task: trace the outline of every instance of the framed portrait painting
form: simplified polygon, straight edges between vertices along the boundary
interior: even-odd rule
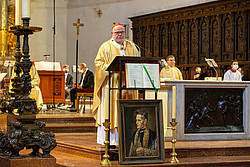
[[[120,111],[118,116],[119,120],[119,125],[118,129],[119,135],[119,164],[127,164],[150,163],[160,163],[164,162],[164,142],[163,131],[162,108],[162,100],[118,100],[118,106]]]

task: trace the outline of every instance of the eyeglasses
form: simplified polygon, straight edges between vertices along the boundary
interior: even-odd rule
[[[121,31],[117,32],[113,32],[117,35],[121,35],[125,34],[125,31]]]

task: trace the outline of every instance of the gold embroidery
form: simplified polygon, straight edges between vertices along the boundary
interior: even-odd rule
[[[143,142],[143,148],[148,148],[149,134],[149,130],[147,127],[144,131]],[[140,129],[139,128],[136,132],[134,140],[133,153],[134,157],[136,154],[136,149],[138,148],[137,143],[138,145],[138,141]]]

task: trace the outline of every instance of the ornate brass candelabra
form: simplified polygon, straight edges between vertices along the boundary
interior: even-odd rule
[[[109,141],[109,130],[110,122],[107,120],[105,120],[105,122],[103,124],[105,128],[105,135],[106,133],[105,138],[105,142],[104,140],[105,148],[105,154],[103,155],[103,159],[101,163],[102,166],[110,166],[111,164],[110,159],[109,161],[109,157],[110,157],[108,153]]]
[[[176,126],[178,122],[170,122],[170,123],[172,126],[172,142],[171,140],[172,146],[172,151],[171,155],[170,153],[171,157],[169,160],[170,163],[179,163],[179,160],[177,158],[177,153],[175,151],[175,142],[176,144],[175,134]]]
[[[28,36],[36,32],[41,31],[41,28],[37,27],[29,27],[29,18],[23,18],[23,26],[16,26],[12,28],[12,32],[17,36],[17,48],[15,56],[16,57],[16,61],[14,69],[16,76],[13,80],[13,89],[12,89],[15,93],[15,99],[12,105],[19,110],[16,112],[19,114],[17,118],[18,122],[8,122],[8,126],[10,127],[10,132],[0,132],[0,147],[4,155],[8,155],[12,158],[20,158],[19,152],[26,147],[26,149],[34,149],[30,156],[51,157],[50,151],[55,148],[56,144],[55,136],[52,132],[48,133],[44,133],[41,129],[45,126],[45,122],[38,122],[36,118],[37,108],[36,104],[36,100],[32,99],[29,97],[31,89],[31,77],[29,73],[32,63],[29,58],[30,58],[29,51]],[[23,57],[20,51],[20,36],[23,36]],[[40,148],[43,152],[42,155],[39,151]],[[22,76],[20,77],[21,72],[22,72]]]

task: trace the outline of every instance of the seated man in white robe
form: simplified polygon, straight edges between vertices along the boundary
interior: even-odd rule
[[[237,60],[233,60],[231,64],[231,67],[224,75],[223,81],[242,81],[241,74],[237,69],[239,68],[239,64]]]

